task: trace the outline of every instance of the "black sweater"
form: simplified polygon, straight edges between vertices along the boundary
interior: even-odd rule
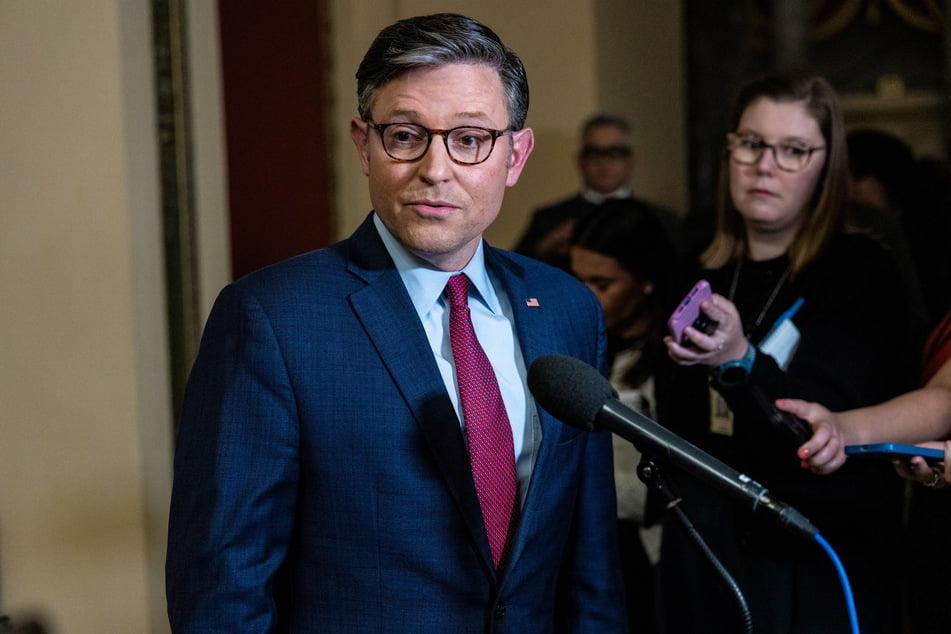
[[[757,327],[753,326],[789,263],[786,256],[763,262],[743,261],[733,298],[751,342],[757,345],[780,315],[800,297],[805,301],[793,320],[802,337],[786,372],[779,368],[772,358],[760,352],[747,380],[735,386],[723,386],[706,367],[678,367],[669,360],[658,379],[659,418],[664,425],[767,487],[775,496],[802,511],[825,534],[847,531],[851,539],[861,538],[861,531],[881,532],[883,525],[898,526],[901,484],[889,464],[852,458],[836,473],[820,477],[800,467],[795,445],[770,424],[752,396],[751,384],[758,386],[770,400],[786,396],[820,402],[834,412],[879,403],[914,387],[917,355],[908,323],[909,314],[898,270],[891,258],[873,241],[860,235],[840,235],[800,275],[786,280]],[[735,416],[732,437],[710,432],[709,385],[724,396]],[[728,297],[737,264],[733,262],[716,271],[701,271],[685,281],[685,289],[700,277],[708,279],[715,292]]]

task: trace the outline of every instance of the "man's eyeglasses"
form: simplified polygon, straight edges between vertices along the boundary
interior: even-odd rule
[[[497,138],[505,134],[511,130],[496,130],[471,126],[462,126],[449,129],[429,129],[421,125],[409,123],[396,123],[376,124],[367,122],[369,126],[380,133],[384,151],[393,159],[400,162],[412,162],[421,159],[428,151],[433,135],[441,135],[448,154],[453,162],[462,165],[474,165],[486,161],[492,153]]]
[[[621,145],[606,147],[593,146],[589,145],[583,146],[580,154],[582,159],[588,160],[601,158],[612,159],[616,160],[626,158],[631,155],[632,151],[629,146]]]
[[[728,133],[727,137],[730,156],[737,164],[752,165],[760,161],[766,149],[771,150],[774,162],[779,169],[789,172],[798,172],[807,166],[814,152],[824,150],[825,146],[810,147],[800,143],[782,143],[774,145],[766,143],[757,136],[749,134]]]

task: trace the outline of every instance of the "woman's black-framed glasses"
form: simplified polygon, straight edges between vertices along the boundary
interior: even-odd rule
[[[377,124],[368,122],[369,126],[380,133],[384,151],[393,159],[400,162],[413,162],[422,158],[428,151],[433,135],[442,136],[448,155],[453,162],[462,165],[475,165],[486,161],[492,153],[497,138],[511,131],[509,130],[496,130],[473,126],[461,126],[449,129],[429,129],[421,125],[409,123],[393,123]]]
[[[809,163],[814,152],[827,149],[823,146],[810,147],[800,143],[790,142],[771,144],[764,142],[760,137],[750,134],[728,133],[727,137],[729,154],[734,161],[740,164],[751,165],[758,163],[761,159],[766,149],[771,151],[774,162],[779,169],[789,172],[796,172],[805,168]]]

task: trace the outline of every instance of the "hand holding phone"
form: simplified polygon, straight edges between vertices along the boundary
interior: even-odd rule
[[[686,295],[671,315],[668,321],[668,328],[674,340],[681,344],[684,344],[683,332],[689,325],[707,335],[711,335],[718,327],[718,322],[709,318],[700,308],[702,302],[712,298],[712,290],[707,280],[700,280],[695,285]]]
[[[792,443],[797,447],[810,439],[813,433],[813,429],[808,422],[789,412],[778,409],[774,403],[769,400],[758,386],[752,386],[752,393],[760,408],[774,426]]]

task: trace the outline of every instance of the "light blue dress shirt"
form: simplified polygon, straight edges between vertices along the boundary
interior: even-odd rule
[[[538,430],[535,420],[537,413],[527,388],[527,372],[514,327],[514,316],[509,299],[491,278],[484,261],[484,242],[480,241],[476,253],[463,270],[450,272],[434,269],[406,249],[386,228],[375,213],[374,223],[405,285],[425,330],[439,370],[460,421],[463,421],[449,335],[449,307],[444,291],[450,276],[464,272],[470,279],[469,307],[474,330],[494,370],[512,429],[521,503],[530,479]]]

